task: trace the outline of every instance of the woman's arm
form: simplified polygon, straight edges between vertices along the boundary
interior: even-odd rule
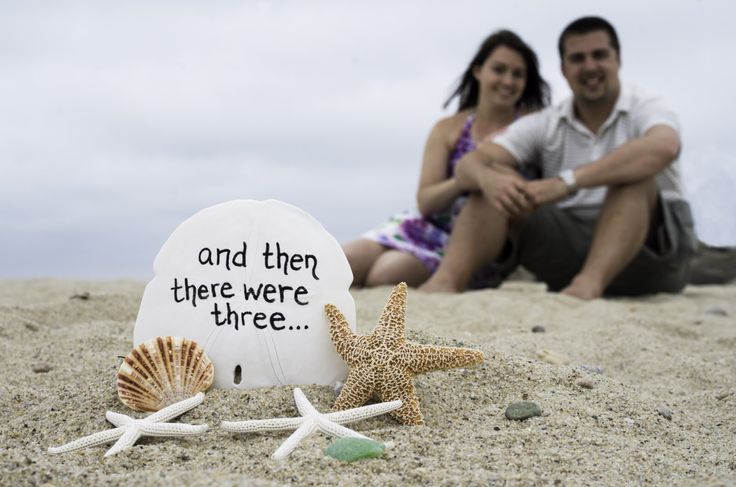
[[[458,186],[454,178],[447,178],[447,165],[457,133],[453,117],[440,121],[434,126],[428,138],[424,151],[422,167],[417,198],[418,210],[425,216],[440,212],[448,208],[463,192]]]

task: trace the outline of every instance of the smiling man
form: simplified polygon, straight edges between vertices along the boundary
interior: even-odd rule
[[[444,258],[436,273],[421,288],[427,291],[459,291],[466,288],[475,271],[495,261],[503,274],[520,264],[530,270],[552,290],[587,300],[605,295],[634,295],[679,291],[686,285],[696,241],[690,209],[682,194],[679,167],[680,138],[677,118],[660,98],[649,96],[633,86],[622,86],[619,77],[621,54],[617,35],[610,23],[599,17],[584,17],[569,24],[558,39],[562,71],[572,91],[572,97],[557,105],[519,119],[491,142],[485,142],[458,162],[455,179],[471,196],[456,224]],[[542,179],[527,181],[516,172],[525,167],[542,173]]]

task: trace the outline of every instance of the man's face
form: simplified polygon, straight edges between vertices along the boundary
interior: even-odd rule
[[[620,66],[619,56],[611,45],[608,33],[604,31],[594,31],[586,34],[567,36],[564,41],[564,56],[562,62],[562,73],[567,80],[576,100],[590,103],[612,101],[617,98],[620,88],[620,84],[618,74]]]

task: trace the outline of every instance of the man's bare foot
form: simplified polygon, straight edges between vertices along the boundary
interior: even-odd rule
[[[565,288],[560,291],[560,294],[563,294],[584,300],[591,300],[599,298],[603,295],[604,288],[598,280],[592,279],[580,274],[574,278],[572,282]]]
[[[451,280],[443,279],[442,277],[435,273],[424,283],[418,287],[418,290],[427,293],[456,293],[461,292],[464,290],[457,287]]]

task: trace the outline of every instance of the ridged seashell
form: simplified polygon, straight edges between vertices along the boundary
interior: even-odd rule
[[[214,378],[214,366],[201,347],[194,341],[186,338],[166,336],[153,338],[136,346],[131,353],[126,356],[118,371],[117,380],[118,395],[122,402],[135,411],[156,411],[204,391],[210,387]]]

